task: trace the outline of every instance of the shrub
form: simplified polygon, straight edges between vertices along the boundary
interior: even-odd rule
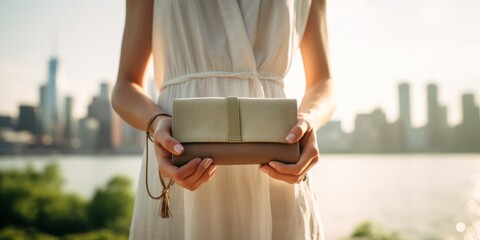
[[[399,234],[395,232],[386,232],[379,227],[374,225],[370,222],[366,221],[359,224],[352,232],[350,236],[350,237],[343,239],[346,240],[401,240],[401,238]]]
[[[93,225],[93,229],[107,228],[119,232],[127,234],[129,230],[130,221],[132,213],[134,198],[133,193],[130,191],[131,187],[131,181],[127,177],[121,176],[115,176],[110,180],[105,188],[98,188],[88,207],[88,214],[90,217],[90,221]]]
[[[131,181],[127,177],[115,176],[108,182],[106,187],[97,189],[92,200],[89,202],[77,195],[63,192],[62,187],[64,181],[57,163],[50,163],[43,170],[37,171],[30,164],[23,170],[14,169],[12,170],[0,171],[0,216],[0,239],[55,239],[54,236],[68,236],[68,239],[114,239],[125,238],[128,233],[133,206],[134,196],[131,190]],[[84,233],[88,231],[94,232]]]

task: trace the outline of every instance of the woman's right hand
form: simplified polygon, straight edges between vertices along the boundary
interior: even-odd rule
[[[216,170],[217,166],[212,164],[213,160],[209,158],[194,158],[186,164],[180,167],[173,165],[171,158],[172,154],[181,155],[184,149],[180,143],[171,136],[172,119],[169,117],[160,117],[156,122],[153,136],[155,145],[155,152],[158,164],[158,171],[165,177],[171,178],[179,185],[191,191],[195,190],[203,184],[212,179]]]

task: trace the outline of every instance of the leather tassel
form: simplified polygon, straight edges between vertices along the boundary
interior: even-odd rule
[[[153,116],[149,121],[147,125],[146,132],[146,143],[145,141],[146,149],[146,167],[145,180],[146,190],[148,194],[152,199],[157,200],[161,200],[160,204],[159,209],[158,215],[163,218],[168,218],[172,216],[169,207],[169,189],[173,186],[174,182],[171,178],[167,185],[160,171],[158,172],[161,184],[163,188],[163,193],[159,196],[153,196],[149,189],[148,178],[149,154],[149,145],[148,140],[154,141],[150,134],[150,126],[157,117],[161,116],[172,117],[168,114],[160,113]]]
[[[170,218],[172,215],[169,208],[169,188],[165,188],[164,187],[162,197],[161,195],[162,200],[159,207],[160,211],[159,210],[159,215],[163,218]]]

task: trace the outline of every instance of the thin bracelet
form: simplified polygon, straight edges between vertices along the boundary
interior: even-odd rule
[[[150,141],[154,142],[154,140],[151,136],[150,133],[150,129],[151,125],[155,120],[156,119],[161,116],[169,117],[172,118],[172,116],[166,113],[159,113],[157,114],[150,118],[150,119],[147,124],[146,133],[147,137]]]
[[[147,125],[146,132],[146,143],[145,141],[146,149],[146,171],[145,176],[146,190],[149,196],[153,199],[157,200],[162,198],[159,208],[159,215],[163,218],[168,218],[172,216],[169,207],[169,189],[173,186],[174,182],[171,178],[167,185],[166,184],[160,171],[158,171],[161,184],[163,188],[161,195],[157,196],[153,196],[150,191],[148,186],[148,179],[149,151],[148,144],[149,146],[148,140],[154,141],[150,134],[150,127],[154,120],[160,116],[172,117],[171,115],[164,113],[160,113],[153,116],[149,121]]]

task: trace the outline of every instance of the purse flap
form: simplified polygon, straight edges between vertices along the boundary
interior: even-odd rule
[[[174,100],[173,111],[173,117],[172,136],[180,142],[273,142],[286,143],[285,139],[287,132],[297,123],[297,108],[296,99],[268,98],[207,97],[205,98],[180,98]]]

